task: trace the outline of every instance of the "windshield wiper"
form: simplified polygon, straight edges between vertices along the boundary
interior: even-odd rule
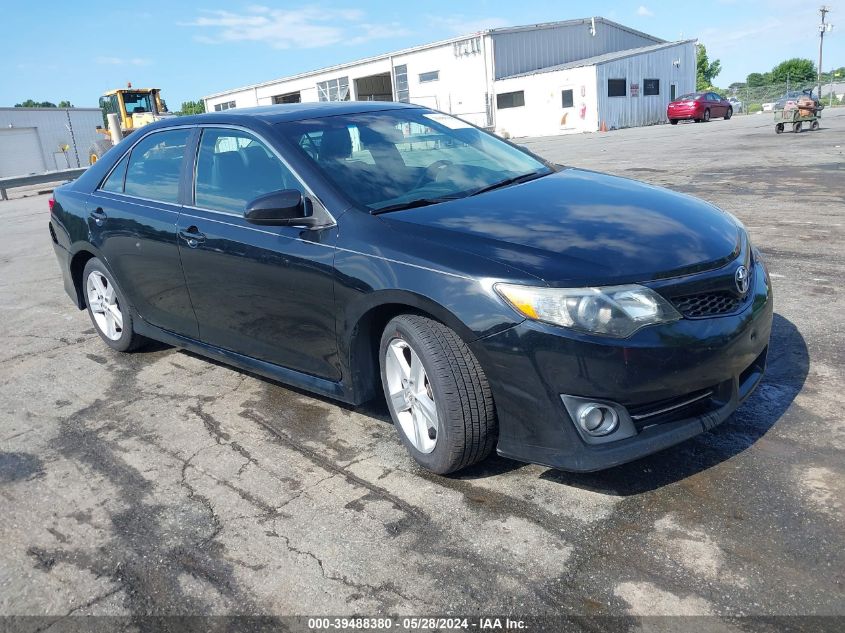
[[[509,178],[503,180],[481,188],[474,191],[470,196],[474,196],[493,190],[515,184],[519,184],[554,173],[550,170],[548,171],[536,171]]]
[[[421,198],[401,203],[385,206],[371,211],[372,214],[377,214],[410,209],[427,206],[457,199],[454,197],[439,197],[437,198]]]

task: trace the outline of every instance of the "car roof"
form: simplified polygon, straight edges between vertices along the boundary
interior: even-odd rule
[[[273,105],[248,108],[238,108],[229,110],[182,117],[178,118],[178,124],[224,123],[234,123],[257,119],[268,124],[350,114],[355,114],[381,111],[420,108],[414,104],[379,101],[346,101],[344,102],[317,102]]]

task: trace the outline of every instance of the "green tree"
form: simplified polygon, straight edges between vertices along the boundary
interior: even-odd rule
[[[197,101],[187,101],[182,103],[181,108],[181,114],[185,115],[200,114],[205,113],[205,106],[204,101],[201,100]]]
[[[746,82],[748,88],[757,88],[771,85],[774,81],[770,72],[762,73],[755,73],[748,74]]]
[[[709,61],[706,48],[703,44],[698,44],[696,52],[697,54],[697,90],[701,91],[713,88],[713,80],[718,76],[721,71],[721,65],[720,60]]]
[[[751,88],[760,87],[766,84],[765,80],[764,75],[760,73],[755,72],[749,74],[746,80],[747,86]]]
[[[21,103],[17,103],[14,107],[30,108],[54,108],[58,107],[54,103],[45,101],[46,102],[37,102],[31,99],[27,99]]]
[[[785,83],[788,81],[792,84],[799,84],[811,82],[817,78],[816,67],[810,59],[794,58],[782,62],[774,67],[771,72],[772,83]]]
[[[61,108],[73,108],[73,106],[71,102],[66,100],[63,100],[59,102],[58,107]]]

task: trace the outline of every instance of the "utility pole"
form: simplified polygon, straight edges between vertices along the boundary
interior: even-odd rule
[[[822,6],[819,10],[821,17],[821,23],[819,28],[820,34],[819,54],[818,73],[818,98],[821,99],[822,79],[823,47],[824,37],[825,33],[831,31],[834,25],[826,23],[826,15],[830,12],[830,8],[827,6]]]

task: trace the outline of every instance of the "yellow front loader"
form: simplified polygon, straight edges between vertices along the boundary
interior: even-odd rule
[[[121,135],[125,136],[143,126],[174,114],[168,112],[166,105],[160,94],[160,88],[135,88],[129,83],[125,89],[118,89],[107,92],[98,100],[106,123],[108,114],[117,114]],[[109,130],[107,124],[102,128],[97,129],[105,136],[95,141],[89,149],[89,164],[93,164],[103,156],[114,144],[115,132]]]

